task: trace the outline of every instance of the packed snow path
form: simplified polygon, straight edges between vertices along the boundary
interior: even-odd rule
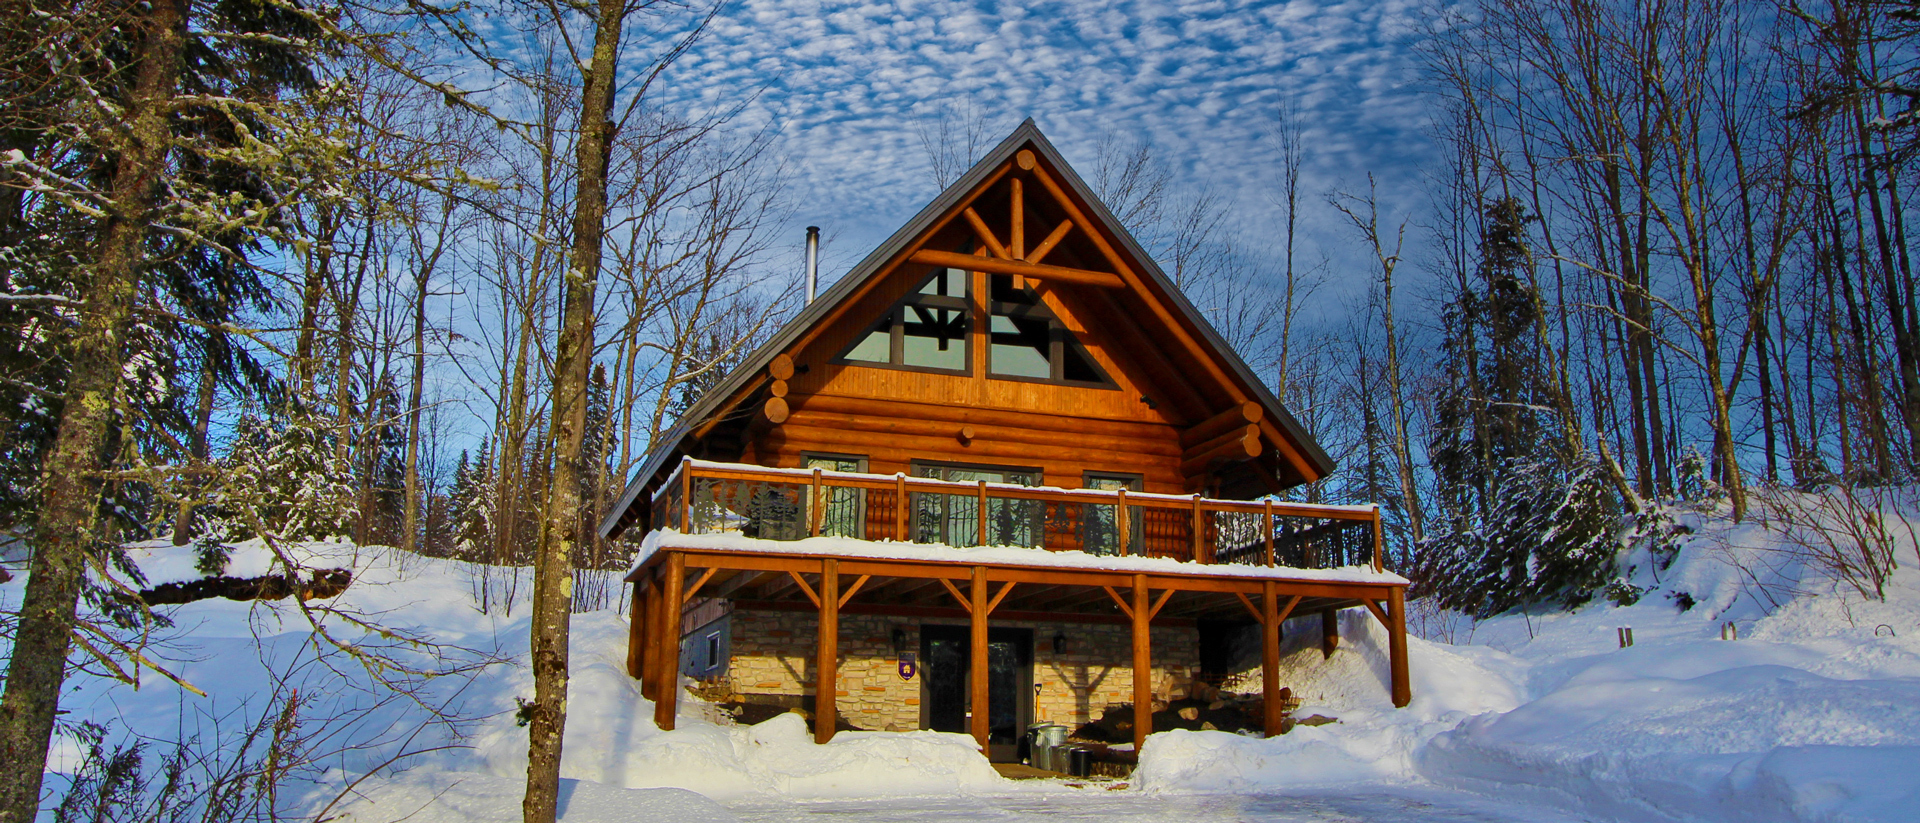
[[[731,806],[742,823],[973,823],[977,821],[1004,821],[1008,823],[1114,823],[1333,823],[1521,823],[1558,823],[1581,820],[1556,811],[1494,802],[1476,795],[1439,791],[1324,793],[1303,792],[1284,795],[1226,796],[1156,796],[1093,789],[1066,793],[1018,793],[942,798],[900,798],[885,800],[834,801]]]

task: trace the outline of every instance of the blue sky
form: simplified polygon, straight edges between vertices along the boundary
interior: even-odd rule
[[[1427,5],[1413,2],[1072,2],[1035,5],[957,0],[878,2],[803,0],[732,0],[701,44],[678,65],[665,87],[668,105],[704,111],[746,104],[737,122],[745,128],[772,127],[795,186],[794,236],[806,223],[824,226],[830,244],[822,275],[835,277],[928,201],[936,190],[920,135],[942,111],[973,112],[992,123],[989,146],[1029,115],[1084,174],[1102,137],[1147,138],[1185,184],[1212,186],[1235,203],[1242,231],[1256,240],[1271,236],[1279,165],[1267,142],[1277,108],[1289,98],[1303,114],[1308,150],[1302,213],[1309,235],[1331,240],[1340,236],[1322,195],[1332,186],[1361,187],[1369,170],[1380,175],[1383,196],[1412,207],[1420,159],[1428,153],[1415,46]]]

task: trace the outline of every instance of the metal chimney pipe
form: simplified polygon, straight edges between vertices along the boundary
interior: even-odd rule
[[[806,242],[806,261],[807,283],[806,299],[808,304],[812,303],[817,293],[818,265],[819,227],[810,225],[807,229]]]

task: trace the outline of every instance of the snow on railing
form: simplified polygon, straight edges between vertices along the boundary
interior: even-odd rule
[[[1383,571],[1379,507],[1320,505],[1268,500],[1244,501],[1114,490],[1072,489],[983,481],[971,483],[818,469],[789,469],[685,459],[656,493],[652,502],[652,526],[688,533],[736,533],[763,539],[795,540],[819,535],[957,546],[1004,545],[1108,555],[1165,557],[1201,563],[1323,568],[1368,565]]]

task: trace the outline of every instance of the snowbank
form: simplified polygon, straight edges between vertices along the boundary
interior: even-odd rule
[[[1645,821],[1906,821],[1920,804],[1920,630],[1920,557],[1904,546],[1885,602],[1865,601],[1804,564],[1763,525],[1695,516],[1684,523],[1694,535],[1669,566],[1643,554],[1625,560],[1641,599],[1627,607],[1599,601],[1572,612],[1516,613],[1475,624],[1462,622],[1452,645],[1409,639],[1415,703],[1397,712],[1385,703],[1384,635],[1364,613],[1343,614],[1341,651],[1322,662],[1313,637],[1288,643],[1282,681],[1305,701],[1300,714],[1327,714],[1341,721],[1267,740],[1209,732],[1151,735],[1135,777],[1147,791],[1246,793],[1349,784],[1427,784],[1553,803],[1594,819]],[[1636,645],[1620,649],[1617,629],[1632,627]],[[1739,639],[1721,640],[1728,623]]]
[[[1524,664],[1490,649],[1455,648],[1410,637],[1408,649],[1414,701],[1403,710],[1391,706],[1385,630],[1367,611],[1351,610],[1341,615],[1341,645],[1331,658],[1322,658],[1318,632],[1296,632],[1283,642],[1280,679],[1303,703],[1296,716],[1326,715],[1340,722],[1322,726],[1298,726],[1286,735],[1266,739],[1221,732],[1170,731],[1149,735],[1134,782],[1151,792],[1257,793],[1299,788],[1386,782],[1400,784],[1419,779],[1412,755],[1426,741],[1476,714],[1509,710],[1521,703],[1521,690],[1509,677]]]

